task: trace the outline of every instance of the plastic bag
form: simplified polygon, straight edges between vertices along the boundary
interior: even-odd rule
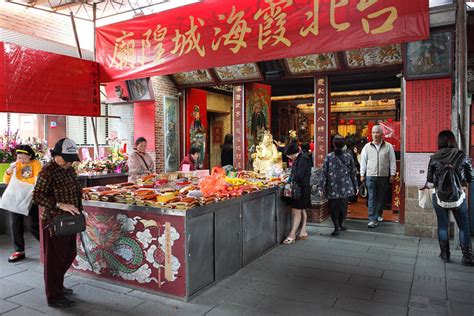
[[[433,209],[432,199],[432,195],[434,191],[434,189],[430,189],[425,187],[420,189],[419,189],[418,193],[419,205],[421,208],[426,209]]]
[[[0,204],[0,208],[4,209],[11,212],[16,213],[27,216],[31,207],[33,196],[34,185],[27,183],[21,181],[17,179],[16,174],[16,168],[15,168],[9,183],[1,199]]]
[[[214,167],[212,170],[211,175],[203,178],[199,182],[199,186],[200,190],[205,197],[208,197],[213,195],[217,195],[222,192],[227,192],[227,184],[225,180],[226,173],[223,168],[218,167]]]

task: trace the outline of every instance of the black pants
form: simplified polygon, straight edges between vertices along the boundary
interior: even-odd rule
[[[347,207],[348,199],[346,198],[342,198],[338,199],[329,199],[329,205],[331,218],[333,222],[335,230],[338,230],[342,225],[347,215]]]
[[[31,221],[30,231],[35,238],[39,241],[39,235],[38,206],[34,203],[31,208],[28,216],[25,216],[17,213],[9,212],[10,216],[10,220],[11,236],[14,246],[15,252],[24,252],[25,248],[24,233],[24,219],[28,217]]]
[[[43,229],[44,271],[45,290],[48,303],[52,303],[64,297],[63,286],[64,278],[65,274],[73,262],[76,256],[76,234],[68,236],[60,236],[62,237],[51,236],[49,229]]]

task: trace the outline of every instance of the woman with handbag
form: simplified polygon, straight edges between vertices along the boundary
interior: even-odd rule
[[[295,243],[296,239],[306,240],[308,238],[308,234],[306,228],[307,217],[306,210],[311,207],[311,203],[310,199],[311,191],[310,181],[312,162],[308,153],[301,152],[296,142],[291,142],[287,147],[285,153],[288,158],[293,162],[291,169],[290,181],[292,188],[291,206],[292,216],[292,224],[290,232],[286,239],[282,243],[288,245]],[[298,237],[296,235],[299,228],[300,230]]]
[[[71,265],[76,256],[76,234],[58,236],[53,232],[52,222],[55,218],[64,214],[80,215],[82,211],[81,187],[72,163],[80,160],[75,142],[67,138],[63,138],[56,143],[51,153],[53,160],[46,164],[40,173],[34,191],[34,202],[43,208],[42,216],[43,226],[44,275],[46,297],[49,306],[61,308],[74,306],[74,302],[65,296],[71,294],[73,289],[68,289],[63,286],[64,276]]]
[[[448,227],[449,227],[449,213],[451,210],[459,229],[460,246],[462,251],[462,264],[470,266],[474,265],[472,258],[472,250],[469,223],[469,218],[466,197],[463,188],[470,182],[474,181],[474,175],[470,158],[465,153],[458,149],[457,143],[454,134],[449,130],[443,130],[438,135],[438,151],[430,157],[428,168],[427,181],[427,185],[434,186],[435,192],[432,196],[432,203],[437,216],[439,245],[441,251],[439,257],[446,263],[450,261],[450,253]]]
[[[146,139],[143,137],[136,138],[134,152],[130,156],[128,160],[129,174],[128,181],[132,182],[144,176],[151,174],[155,172],[155,166],[152,158],[147,152],[146,154],[147,143]]]
[[[322,195],[328,197],[331,217],[334,226],[334,230],[331,234],[333,237],[339,235],[339,232],[347,229],[343,224],[347,214],[347,210],[348,198],[357,194],[357,185],[356,170],[352,155],[348,152],[343,150],[345,143],[344,137],[337,135],[333,139],[333,145],[334,151],[326,156],[323,166],[322,176],[319,185]]]
[[[40,161],[36,159],[36,154],[30,146],[26,145],[19,145],[16,149],[17,160],[6,170],[3,181],[8,184],[8,186],[2,198],[1,208],[10,211],[10,223],[11,235],[14,246],[14,253],[9,257],[8,262],[16,262],[25,258],[24,220],[27,216],[31,219],[30,231],[37,240],[39,240],[38,206],[32,203],[33,191],[38,175],[42,167]]]

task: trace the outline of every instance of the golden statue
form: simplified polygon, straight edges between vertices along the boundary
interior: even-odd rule
[[[260,144],[256,146],[256,151],[253,155],[254,162],[253,163],[253,167],[255,172],[262,173],[266,174],[267,172],[272,166],[277,165],[282,169],[282,160],[281,153],[278,151],[276,146],[273,142],[273,137],[269,131],[265,131],[262,140]]]

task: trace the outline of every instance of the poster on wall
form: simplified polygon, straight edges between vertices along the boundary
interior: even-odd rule
[[[255,147],[261,140],[266,129],[270,129],[271,109],[271,86],[261,84],[253,83],[245,86],[246,88],[245,98],[246,130],[246,142],[248,154],[247,160],[249,165],[252,166],[251,158],[251,154],[255,152]],[[253,168],[249,168],[250,171]]]
[[[405,153],[405,182],[407,186],[417,186],[421,188],[425,185],[427,178],[428,167],[430,156],[435,153]]]
[[[172,96],[164,96],[164,131],[165,135],[164,140],[165,172],[177,171],[180,163],[179,150],[179,103],[177,98]]]
[[[451,127],[452,83],[450,78],[444,79],[406,81],[406,152],[433,152],[437,151],[437,136],[440,131],[452,128]]]
[[[198,169],[202,169],[207,167],[204,163],[206,154],[207,128],[208,128],[207,121],[207,92],[199,89],[189,89],[187,94],[186,115],[186,135],[189,135],[186,139],[186,150],[185,154],[187,155],[191,147],[192,146],[199,149],[199,156],[197,164]]]

